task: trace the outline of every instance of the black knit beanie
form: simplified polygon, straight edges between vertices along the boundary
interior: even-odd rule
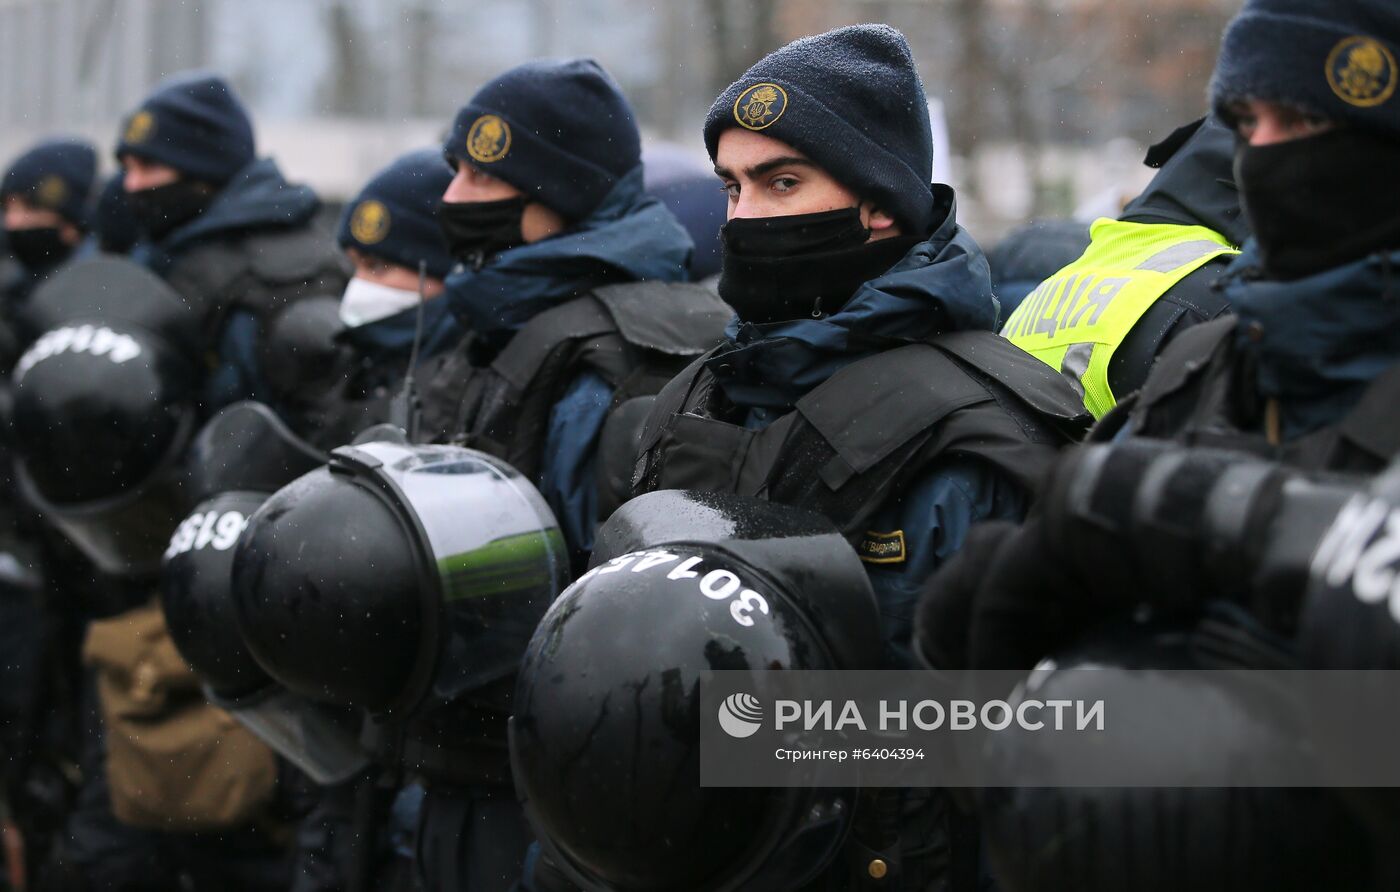
[[[484,85],[459,113],[443,149],[450,165],[463,160],[506,182],[569,219],[580,220],[592,213],[622,177],[640,164],[640,135],[630,106],[612,77],[593,59],[578,58],[560,61],[532,61],[513,68]]]
[[[1392,0],[1250,0],[1227,28],[1211,89],[1211,102],[1228,121],[1231,102],[1251,98],[1295,105],[1334,120],[1400,137],[1400,68],[1396,68],[1400,47],[1400,4]]]
[[[705,120],[704,139],[711,158],[715,157],[720,136],[728,128],[741,127],[756,131],[793,146],[852,191],[893,216],[907,234],[923,235],[931,229],[933,148],[926,96],[905,37],[888,25],[868,24],[842,28],[793,42],[760,60],[718,97]]]

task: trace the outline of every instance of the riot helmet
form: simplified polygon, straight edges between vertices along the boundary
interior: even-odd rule
[[[255,660],[288,690],[316,700],[362,708],[400,722],[453,710],[480,692],[513,677],[531,632],[554,596],[567,582],[567,557],[558,525],[541,495],[510,466],[486,454],[462,448],[377,441],[334,450],[328,465],[301,477],[273,495],[252,518],[234,557],[233,579],[237,625]]]
[[[152,273],[124,259],[102,258],[73,265],[52,276],[32,297],[35,315],[49,326],[21,357],[13,372],[13,436],[18,484],[26,497],[103,571],[115,575],[140,575],[156,571],[168,536],[189,503],[181,489],[180,459],[195,425],[194,358],[185,352],[194,341],[190,310],[178,294]]]
[[[778,789],[700,788],[700,677],[707,670],[827,669],[877,667],[882,656],[877,607],[861,561],[827,519],[798,509],[729,495],[659,491],[631,500],[600,529],[593,567],[555,601],[532,638],[518,678],[509,748],[517,793],[550,861],[582,887],[592,890],[695,890],[795,888],[824,868],[843,841],[850,825],[854,791],[813,787]]]
[[[325,457],[300,440],[264,405],[244,401],[225,408],[202,428],[189,449],[189,481],[194,498],[199,500],[192,513],[176,528],[163,558],[162,604],[171,637],[179,652],[204,681],[207,697],[323,785],[344,780],[361,770],[369,760],[358,743],[359,719],[356,714],[305,700],[282,689],[254,662],[237,630],[230,585],[234,549],[252,513],[281,485],[322,464]]]
[[[1241,889],[1311,890],[1321,888],[1367,888],[1368,856],[1359,829],[1332,791],[1318,788],[1216,787],[1049,787],[1028,785],[1052,776],[1062,749],[1040,747],[1050,736],[1014,729],[987,737],[982,754],[1000,785],[979,791],[979,814],[993,872],[1006,892],[1088,892],[1129,889],[1145,892],[1234,892]],[[1110,625],[1038,667],[1009,700],[1013,707],[1029,696],[1042,702],[1091,700],[1103,695],[1098,673],[1067,670],[1115,668],[1115,691],[1122,697],[1125,683],[1149,685],[1153,699],[1152,724],[1133,733],[1130,754],[1098,748],[1091,752],[1095,760],[1153,767],[1168,776],[1188,777],[1203,760],[1242,773],[1257,763],[1302,765],[1314,758],[1298,735],[1291,703],[1283,691],[1277,698],[1228,673],[1162,674],[1174,670],[1279,668],[1287,663],[1286,652],[1218,615],[1193,623],[1159,621]]]
[[[252,659],[237,632],[231,593],[232,556],[249,517],[284,483],[318,466],[324,457],[298,440],[265,405],[244,401],[225,408],[200,430],[189,451],[189,480],[196,507],[175,530],[163,555],[162,600],[167,623],[176,648],[217,695],[234,698],[265,686],[272,681]]]

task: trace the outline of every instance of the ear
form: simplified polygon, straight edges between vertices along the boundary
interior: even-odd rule
[[[862,215],[865,220],[866,227],[871,230],[872,238],[885,237],[900,234],[895,219],[888,213],[876,207],[873,203],[865,202],[861,205]]]

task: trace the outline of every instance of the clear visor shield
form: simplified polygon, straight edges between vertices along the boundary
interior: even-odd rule
[[[539,491],[507,464],[484,453],[453,446],[413,446],[378,441],[339,451],[359,464],[373,467],[420,529],[441,596],[440,657],[432,671],[428,706],[452,701],[515,672],[534,629],[557,594],[569,583],[567,553],[558,524]]]
[[[314,703],[275,686],[255,694],[235,700],[221,699],[206,688],[206,695],[214,704],[224,709],[272,749],[293,763],[319,785],[328,786],[344,782],[365,769],[370,763],[369,757],[359,743],[361,716],[356,710]]]

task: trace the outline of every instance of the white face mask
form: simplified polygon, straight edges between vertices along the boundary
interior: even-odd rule
[[[339,309],[339,318],[348,327],[356,327],[382,319],[416,306],[420,299],[417,291],[394,288],[357,277],[350,280],[342,296]]]

